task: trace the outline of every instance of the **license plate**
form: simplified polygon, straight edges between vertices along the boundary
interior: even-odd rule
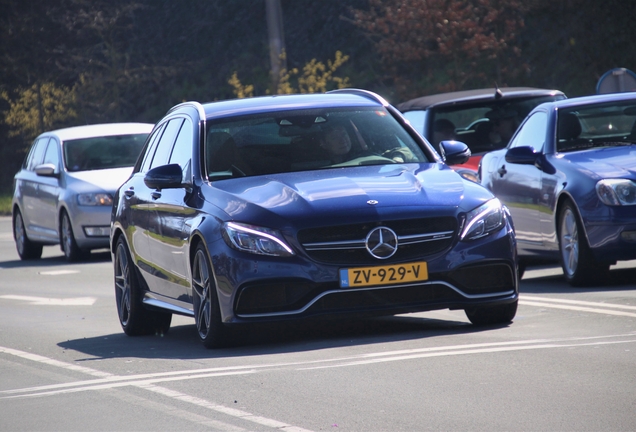
[[[413,263],[392,265],[350,268],[340,269],[340,286],[344,288],[382,285],[423,281],[428,279],[427,262],[415,262]]]

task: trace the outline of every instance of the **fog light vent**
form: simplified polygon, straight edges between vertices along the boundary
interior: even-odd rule
[[[627,242],[636,243],[636,231],[623,231],[621,234],[621,239]]]

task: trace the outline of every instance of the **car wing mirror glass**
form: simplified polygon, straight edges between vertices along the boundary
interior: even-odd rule
[[[147,172],[144,178],[144,182],[146,186],[152,189],[162,189],[179,188],[183,186],[182,177],[183,179],[183,173],[179,164],[170,164],[153,168]]]
[[[38,176],[51,177],[57,177],[59,173],[56,173],[56,167],[54,164],[48,163],[44,163],[46,164],[41,164],[35,167],[35,172]]]
[[[508,149],[505,155],[505,159],[507,163],[530,165],[535,165],[537,159],[541,154],[537,152],[532,147],[528,146],[522,146],[520,147],[515,147]]]
[[[439,149],[442,157],[445,162],[450,165],[462,164],[468,161],[471,155],[471,152],[469,148],[465,143],[458,141],[448,140],[450,141],[441,141],[439,145]]]

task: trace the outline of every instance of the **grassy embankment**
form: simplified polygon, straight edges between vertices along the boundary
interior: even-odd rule
[[[0,194],[0,216],[6,216],[11,215],[11,206],[12,196],[9,194]]]

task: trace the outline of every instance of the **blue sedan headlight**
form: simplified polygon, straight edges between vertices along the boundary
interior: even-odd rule
[[[596,187],[596,191],[599,198],[603,203],[609,206],[636,205],[636,184],[634,181],[625,179],[605,179],[597,182]]]
[[[112,206],[113,201],[113,197],[109,194],[105,193],[83,193],[77,195],[77,200],[79,205],[86,206]]]
[[[501,228],[504,224],[504,210],[500,201],[495,198],[467,213],[465,223],[460,238],[462,240],[474,240],[485,236]]]
[[[225,234],[224,238],[229,245],[234,248],[241,251],[255,254],[273,256],[290,256],[295,255],[293,251],[284,241],[276,231],[266,228],[232,222],[226,222],[223,227]]]

